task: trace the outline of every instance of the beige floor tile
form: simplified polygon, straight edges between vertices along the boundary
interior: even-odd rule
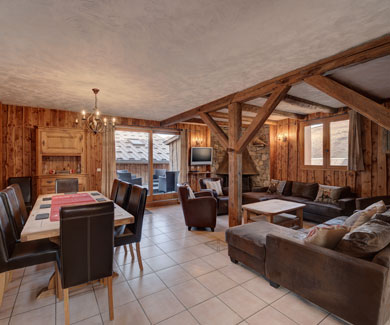
[[[100,315],[97,315],[92,317],[81,321],[73,324],[77,325],[99,325],[103,324],[103,323],[102,319]]]
[[[218,252],[216,253],[202,257],[202,259],[208,263],[216,268],[221,268],[226,266],[232,264],[232,263],[229,258],[225,255],[220,253],[221,252]]]
[[[204,274],[211,272],[215,270],[215,268],[203,260],[199,258],[182,264],[181,265],[184,269],[194,277],[198,277]]]
[[[325,318],[329,313],[314,305],[306,300],[299,297],[292,293],[289,293],[283,297],[272,304],[273,307],[295,321],[300,324],[305,325],[317,324]]]
[[[188,311],[184,311],[166,320],[159,323],[158,325],[195,325],[199,324],[196,320]]]
[[[114,308],[119,306],[130,302],[136,300],[136,299],[127,282],[123,282],[119,283],[113,284],[113,292]],[[108,288],[103,286],[94,289],[100,312],[101,313],[108,311]]]
[[[138,299],[139,299],[156,292],[161,291],[167,288],[166,286],[160,279],[156,274],[149,274],[142,277],[131,280],[128,282],[131,288]]]
[[[4,319],[0,319],[0,325],[8,325],[10,321],[10,318],[6,318]],[[197,324],[196,322],[195,324]]]
[[[143,270],[142,272],[139,268],[138,262],[136,262],[131,264],[127,264],[120,266],[120,269],[124,277],[128,280],[129,280],[142,276],[152,273],[153,271],[147,264],[143,264]]]
[[[166,253],[169,253],[174,251],[182,249],[182,247],[178,245],[178,243],[174,240],[172,240],[170,241],[158,244],[156,245],[161,249]]]
[[[156,236],[164,233],[162,233],[162,232],[154,227],[148,229],[144,229],[142,232],[145,236],[149,237]]]
[[[156,273],[167,286],[170,287],[189,280],[192,279],[192,276],[184,270],[181,266],[177,265],[157,272]]]
[[[55,271],[55,267],[54,262],[47,262],[49,263],[44,263],[27,267],[25,269],[24,275],[35,274],[33,273],[44,272],[49,272],[49,271],[53,272]]]
[[[169,253],[167,255],[172,258],[172,259],[178,263],[184,263],[194,259],[198,258],[196,255],[188,251],[188,249],[179,249],[181,250],[176,250]]]
[[[188,281],[172,287],[171,286],[171,290],[175,295],[183,304],[185,307],[189,308],[206,300],[214,296],[211,292],[202,285],[201,285],[197,280],[193,279]]]
[[[29,325],[43,325],[41,324],[47,325],[56,323],[56,315],[55,304],[47,306],[37,309],[24,313],[12,317],[9,324],[12,325],[28,324]]]
[[[281,287],[277,289],[270,286],[269,282],[262,277],[258,276],[242,284],[243,287],[255,295],[263,300],[267,303],[271,303],[285,295],[289,291]]]
[[[242,319],[228,307],[217,298],[215,297],[190,309],[191,314],[195,317],[200,324],[205,325],[229,325],[238,324]]]
[[[231,279],[238,283],[243,283],[247,281],[256,277],[258,276],[254,273],[255,272],[250,271],[242,266],[241,265],[233,264],[233,263],[220,269],[219,270],[220,272],[224,274]]]
[[[153,324],[155,324],[159,322],[169,318],[179,313],[185,309],[181,303],[177,299],[168,289],[156,293],[148,296],[141,299],[140,302],[146,314]]]
[[[11,315],[14,304],[17,296],[15,295],[11,295],[9,296],[3,297],[3,301],[1,306],[0,309],[0,319],[9,318]]]
[[[240,316],[244,319],[254,314],[262,309],[268,305],[259,298],[254,295],[242,287],[240,286],[231,289],[225,292],[218,296],[222,301]]]
[[[185,248],[191,247],[197,245],[199,245],[199,243],[196,239],[196,235],[191,235],[193,236],[187,236],[183,238],[176,239],[177,244],[182,247]]]
[[[41,289],[47,286],[50,278],[53,273],[51,270],[47,270],[49,271],[40,272],[32,274],[26,275],[23,278],[20,287],[19,292],[32,291],[34,291],[38,289]]]
[[[143,238],[142,238],[140,243],[140,247],[142,248],[154,245],[154,242],[149,238],[145,238],[147,237]],[[133,248],[135,248],[135,244],[133,244]]]
[[[171,238],[164,234],[160,234],[160,235],[150,237],[148,238],[156,244],[158,244],[170,241],[172,240]]]
[[[200,245],[193,246],[188,248],[188,252],[189,251],[198,257],[201,257],[209,255],[215,253],[215,250],[211,248],[204,244],[198,244]]]
[[[330,314],[322,321],[321,322],[319,325],[350,325],[352,324],[341,319],[334,315]],[[384,325],[389,325],[390,323],[390,321],[389,321]]]
[[[147,259],[145,259],[145,261],[154,271],[158,271],[176,265],[176,262],[168,256],[165,254],[163,255],[162,255],[154,257]]]
[[[270,324],[275,325],[296,325],[296,323],[281,313],[270,306],[263,309],[254,315],[246,319],[247,323],[250,325]]]
[[[54,295],[38,299],[37,298],[37,294],[38,294],[40,290],[35,290],[31,291],[28,291],[19,293],[16,299],[13,311],[13,315],[15,315],[36,309],[55,303],[55,297]]]
[[[19,269],[12,271],[12,280],[7,286],[7,288],[5,292],[4,291],[4,296],[15,295],[18,293],[20,285],[22,281],[25,269],[23,268],[24,269]]]
[[[84,294],[74,296],[69,299],[70,318],[70,322],[73,323],[86,319],[99,314],[99,310],[97,302],[95,296],[93,292],[89,292]],[[63,301],[56,303],[56,324],[64,324],[65,321],[64,316],[64,306]]]
[[[223,274],[216,270],[216,271],[211,272],[201,276],[197,278],[200,283],[202,284],[212,292],[216,295],[217,295],[223,292],[236,286],[238,286],[236,282],[228,278]]]
[[[139,303],[136,301],[134,301],[116,308],[114,308],[114,321],[109,321],[109,312],[103,313],[102,316],[104,324],[124,324],[145,325],[149,325],[150,323]]]

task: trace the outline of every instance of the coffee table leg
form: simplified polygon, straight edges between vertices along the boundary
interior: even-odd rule
[[[243,224],[247,224],[248,222],[249,217],[249,213],[248,210],[244,209],[243,212]]]
[[[273,215],[266,215],[267,220],[269,223],[273,223]]]
[[[299,208],[301,209],[297,209],[296,216],[298,217],[299,221],[299,227],[302,228],[303,228],[303,208]]]

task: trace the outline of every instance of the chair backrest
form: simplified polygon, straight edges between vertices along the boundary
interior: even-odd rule
[[[128,204],[132,186],[134,186],[131,184],[126,182],[120,181],[118,186],[117,197],[116,195],[115,203],[125,209],[127,209],[126,208]]]
[[[153,179],[154,177],[154,179],[158,179],[160,175],[161,176],[165,176],[166,174],[166,169],[154,169]]]
[[[8,214],[6,210],[6,206],[4,200],[6,200],[4,193],[0,193],[1,198],[0,201],[0,260],[0,272],[4,272],[6,269],[6,265],[10,256],[11,256],[15,246],[16,242],[15,234],[14,233],[14,229]]]
[[[179,171],[167,171],[166,173],[167,191],[176,191],[177,189],[177,185],[179,173]]]
[[[124,181],[130,183],[132,180],[132,174],[129,172],[121,172],[123,173],[118,173],[117,175],[119,180]]]
[[[20,186],[23,197],[25,203],[31,203],[32,201],[32,177],[28,176],[29,177],[12,177],[8,178],[8,185],[17,184]]]
[[[147,194],[147,189],[137,185],[133,185],[131,191],[130,198],[126,210],[133,215],[135,220],[133,224],[129,224],[128,227],[136,237],[136,241],[140,241],[141,239],[144,214],[146,204]]]
[[[200,178],[199,180],[200,188],[203,189],[207,189],[206,182],[211,181],[220,181],[221,183],[221,188],[223,188],[223,178],[219,177],[212,177],[208,178]]]
[[[117,174],[124,173],[128,173],[128,170],[126,169],[122,170],[117,170]]]
[[[78,184],[78,179],[76,178],[65,178],[63,179],[56,179],[55,183],[55,187],[56,193],[70,193],[77,192],[79,191]]]
[[[12,224],[14,229],[15,237],[20,240],[20,235],[26,221],[27,221],[28,217],[27,211],[24,202],[21,190],[18,184],[14,184],[9,186],[5,189],[1,191],[1,192],[4,197],[4,202],[6,210],[11,219]]]
[[[116,200],[116,198],[118,191],[120,181],[118,179],[114,179],[111,192],[110,199],[115,202]]]
[[[114,205],[112,201],[105,202],[71,206],[65,206],[60,209],[60,233],[61,269],[62,284],[63,288],[67,288],[91,281],[107,277],[112,275],[113,265],[113,255],[114,213]]]

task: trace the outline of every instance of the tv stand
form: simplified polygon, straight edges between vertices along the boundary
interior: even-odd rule
[[[189,166],[188,177],[188,182],[193,191],[197,192],[200,191],[199,179],[202,178],[210,177],[211,175],[210,167],[209,165],[207,166],[199,166],[195,168],[201,168],[204,170],[191,170],[191,167],[193,167],[193,166]]]

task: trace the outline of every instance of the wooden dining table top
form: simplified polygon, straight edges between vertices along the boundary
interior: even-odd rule
[[[37,215],[47,213],[50,215],[51,209],[51,200],[47,200],[54,196],[59,195],[65,195],[60,193],[55,194],[50,194],[40,195],[37,200],[21,233],[21,241],[24,242],[47,238],[55,238],[60,236],[60,221],[50,221],[50,218],[36,220]],[[117,226],[134,223],[134,216],[116,204],[114,202],[114,225]],[[96,201],[104,199],[110,201],[110,200],[102,194],[96,191],[77,192],[79,193],[89,193]]]

